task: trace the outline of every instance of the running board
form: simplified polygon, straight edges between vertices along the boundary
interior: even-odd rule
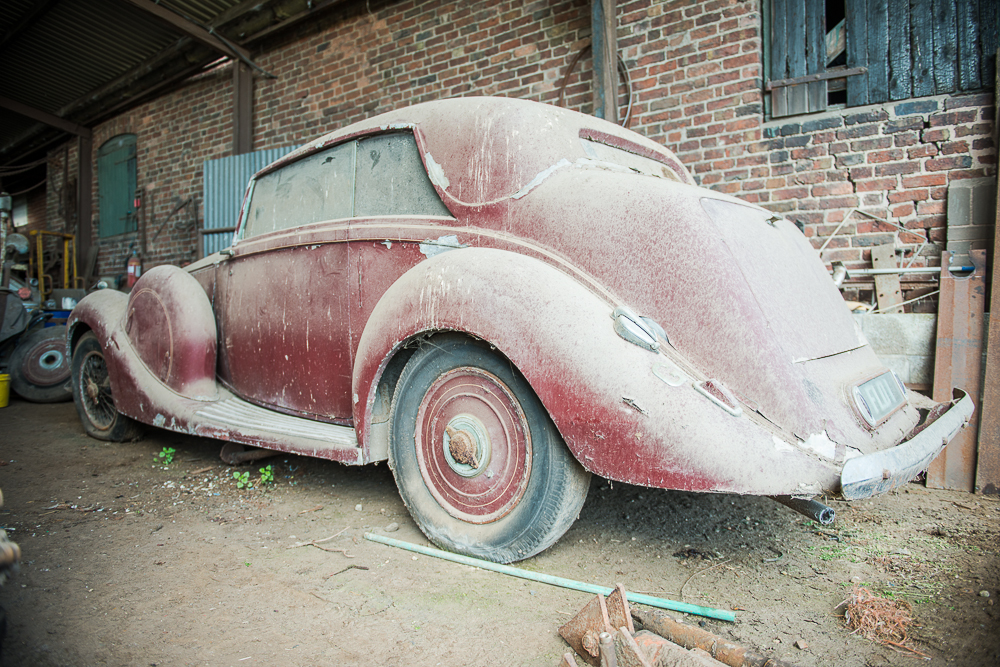
[[[201,408],[194,413],[200,432],[213,437],[263,448],[336,460],[348,463],[362,463],[362,451],[359,447],[355,431],[352,427],[342,426],[279,413],[231,396]]]

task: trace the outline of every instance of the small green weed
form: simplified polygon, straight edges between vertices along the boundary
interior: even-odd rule
[[[261,485],[274,484],[274,474],[272,465],[268,465],[259,469],[260,473],[260,481]]]
[[[163,447],[161,451],[158,455],[160,462],[162,462],[164,466],[168,466],[174,461],[175,448],[169,447]]]
[[[238,489],[248,488],[252,488],[249,481],[249,472],[233,472],[233,477],[236,481],[236,485]]]

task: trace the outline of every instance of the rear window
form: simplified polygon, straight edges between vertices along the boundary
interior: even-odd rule
[[[246,238],[318,222],[348,218],[396,215],[427,216],[450,216],[426,174],[414,137],[409,132],[378,135],[344,143],[303,158],[257,178],[253,183],[240,237]]]

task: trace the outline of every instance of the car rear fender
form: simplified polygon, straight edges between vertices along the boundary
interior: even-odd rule
[[[615,306],[560,269],[539,260],[502,250],[469,248],[446,252],[418,264],[398,279],[382,296],[365,326],[355,358],[353,381],[356,429],[369,461],[387,458],[389,409],[393,386],[409,343],[436,331],[461,331],[493,344],[521,371],[548,411],[574,456],[590,471],[608,478],[651,486],[692,490],[774,494],[836,489],[840,467],[779,440],[757,420],[728,414],[692,386],[701,378],[684,375],[687,380],[676,387],[655,375],[656,364],[669,363],[668,357],[627,342],[615,334],[612,316]]]

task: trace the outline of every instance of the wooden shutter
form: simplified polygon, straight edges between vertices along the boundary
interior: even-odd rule
[[[99,151],[98,160],[98,189],[99,193],[100,237],[106,237],[136,230],[136,221],[134,205],[134,195],[136,187],[136,135],[121,135],[106,142]]]
[[[825,71],[825,0],[771,0],[772,13],[770,76],[771,82],[799,78],[809,74],[817,74]],[[771,91],[771,116],[777,117],[821,111],[827,107],[827,80],[774,87]]]

